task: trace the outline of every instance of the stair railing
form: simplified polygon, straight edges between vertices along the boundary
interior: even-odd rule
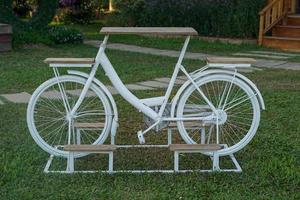
[[[271,2],[259,13],[260,17],[259,37],[258,40],[259,45],[262,45],[263,41],[264,34],[267,32],[277,24],[280,20],[284,19],[287,15],[287,14],[295,12],[295,7],[296,0],[274,0]]]

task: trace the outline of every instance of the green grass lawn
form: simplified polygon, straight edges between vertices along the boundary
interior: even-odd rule
[[[42,172],[48,158],[47,154],[36,145],[30,135],[26,123],[26,104],[10,104],[0,105],[0,145],[1,149],[0,164],[0,199],[252,199],[300,199],[299,189],[300,185],[300,136],[300,72],[296,71],[265,69],[246,75],[255,82],[263,94],[267,109],[262,114],[261,124],[256,136],[248,146],[236,154],[244,171],[240,174],[228,173],[203,174],[199,173],[177,174],[116,174],[111,176],[102,174],[76,174],[72,175],[46,174]],[[19,49],[11,53],[0,54],[0,93],[7,93],[24,91],[31,92],[41,83],[52,76],[52,71],[41,61],[47,57],[93,57],[98,49],[82,45],[76,46],[60,46],[54,48],[45,47],[32,49]],[[109,56],[123,80],[128,83],[171,75],[176,59],[115,51],[108,51]],[[167,150],[154,150],[120,151],[116,152],[115,169],[146,168],[160,168],[164,169],[172,167],[172,156]],[[143,128],[142,115],[118,96],[116,96],[120,115],[120,125],[117,137],[118,143],[138,143],[136,132]],[[188,155],[182,158],[182,166],[194,168],[201,166],[208,167],[210,163],[207,157],[196,155]],[[101,163],[107,160],[102,156],[90,156],[78,161],[78,167],[94,169],[107,167]],[[202,62],[189,60],[184,62],[190,72],[204,65]],[[142,97],[156,96],[163,94],[162,89],[157,91],[144,91],[136,92],[137,96]],[[151,133],[146,137],[147,141],[162,141],[166,139],[166,133],[159,135]],[[100,71],[97,77],[107,83],[108,81]],[[64,167],[64,161],[58,159],[57,166]],[[225,159],[225,165],[230,164]],[[177,140],[181,139],[176,135]]]

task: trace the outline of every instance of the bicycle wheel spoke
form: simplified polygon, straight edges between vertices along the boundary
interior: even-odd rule
[[[206,124],[204,128],[205,132],[205,144],[211,144],[217,143],[222,144],[226,144],[226,149],[220,150],[222,152],[229,152],[233,145],[235,151],[242,148],[250,141],[251,137],[246,137],[250,135],[255,134],[258,124],[256,120],[259,120],[259,116],[256,114],[260,112],[256,95],[250,87],[234,76],[229,76],[213,75],[206,78],[200,79],[197,83],[203,92],[206,98],[214,105],[217,110],[214,113],[212,110],[207,104],[203,96],[196,89],[196,87],[189,87],[181,95],[177,110],[177,117],[190,117],[211,116],[213,118],[198,120],[204,124]],[[182,121],[182,125],[178,124],[179,131],[184,140],[188,143],[201,143],[201,137],[199,128],[191,127],[187,126],[193,122]]]
[[[66,156],[63,149],[59,149],[56,147],[71,144],[81,143],[86,144],[103,143],[108,133],[108,129],[103,128],[96,130],[88,127],[90,122],[92,127],[95,122],[106,126],[108,119],[112,119],[111,109],[108,100],[104,101],[102,100],[106,98],[96,86],[90,87],[87,92],[87,94],[80,105],[75,116],[68,116],[68,112],[77,102],[86,82],[82,79],[75,77],[65,77],[63,78],[59,78],[59,85],[56,78],[52,79],[52,81],[34,95],[33,104],[31,101],[31,123],[33,127],[30,131],[37,143],[41,146],[46,147],[47,151],[52,154],[58,154]],[[84,123],[88,130],[84,130],[81,127],[80,136],[76,124]]]

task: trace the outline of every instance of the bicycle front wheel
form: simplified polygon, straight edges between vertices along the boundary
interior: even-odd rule
[[[100,144],[104,142],[110,131],[112,120],[112,110],[109,102],[105,94],[94,84],[91,85],[84,99],[74,116],[69,116],[70,111],[76,103],[80,95],[85,84],[86,80],[82,78],[74,76],[62,76],[57,78],[53,78],[43,83],[33,94],[29,102],[27,110],[27,122],[29,130],[33,138],[38,145],[49,154],[66,157],[68,156],[68,152],[64,151],[63,146],[70,144]],[[75,154],[76,157],[82,156],[87,154]]]
[[[196,83],[199,89],[203,92],[206,97],[214,106],[217,110],[219,121],[214,120],[190,121],[178,121],[177,123],[178,129],[184,141],[189,144],[195,144],[199,143],[206,144],[222,144],[227,147],[218,151],[222,157],[238,151],[247,145],[251,140],[255,134],[258,128],[260,119],[260,106],[255,93],[247,84],[234,76],[222,75],[211,75],[198,80]],[[177,118],[196,117],[205,117],[214,115],[213,111],[196,88],[192,83],[182,94],[177,106]],[[193,128],[190,128],[190,124],[194,124]]]

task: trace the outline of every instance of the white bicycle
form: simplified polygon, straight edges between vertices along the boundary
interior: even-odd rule
[[[189,74],[182,64],[183,59],[191,36],[198,34],[193,28],[102,28],[101,33],[106,35],[100,47],[95,59],[79,58],[49,58],[44,61],[53,68],[55,77],[41,84],[33,94],[30,100],[27,111],[27,121],[30,132],[36,143],[44,150],[52,155],[65,157],[69,154],[60,147],[71,144],[100,144],[104,143],[109,134],[116,135],[118,124],[118,116],[117,107],[113,97],[105,85],[95,78],[95,74],[99,66],[101,66],[115,88],[124,99],[145,115],[148,128],[138,132],[138,139],[141,144],[145,143],[144,135],[152,129],[161,130],[167,127],[171,123],[175,123],[182,138],[187,144],[223,144],[227,147],[218,151],[219,155],[224,156],[237,152],[248,144],[255,134],[259,126],[261,109],[265,108],[263,99],[258,89],[248,78],[237,72],[236,67],[247,67],[251,65],[233,63],[225,60],[213,62]],[[143,34],[184,35],[186,38],[177,63],[164,96],[145,99],[139,99],[127,89],[117,74],[105,53],[106,45],[110,34],[132,34]],[[185,74],[187,80],[180,88],[174,98],[170,101],[170,96],[180,70]],[[68,75],[60,75],[58,70],[62,67],[88,67],[92,69],[89,74],[69,69]],[[101,129],[93,129],[88,126],[80,135],[76,134],[76,126],[79,122],[83,126],[87,124],[97,124]],[[208,131],[204,136],[199,134],[198,130],[188,128],[190,123],[195,124],[200,128],[206,127]],[[76,157],[83,156],[77,153]]]

